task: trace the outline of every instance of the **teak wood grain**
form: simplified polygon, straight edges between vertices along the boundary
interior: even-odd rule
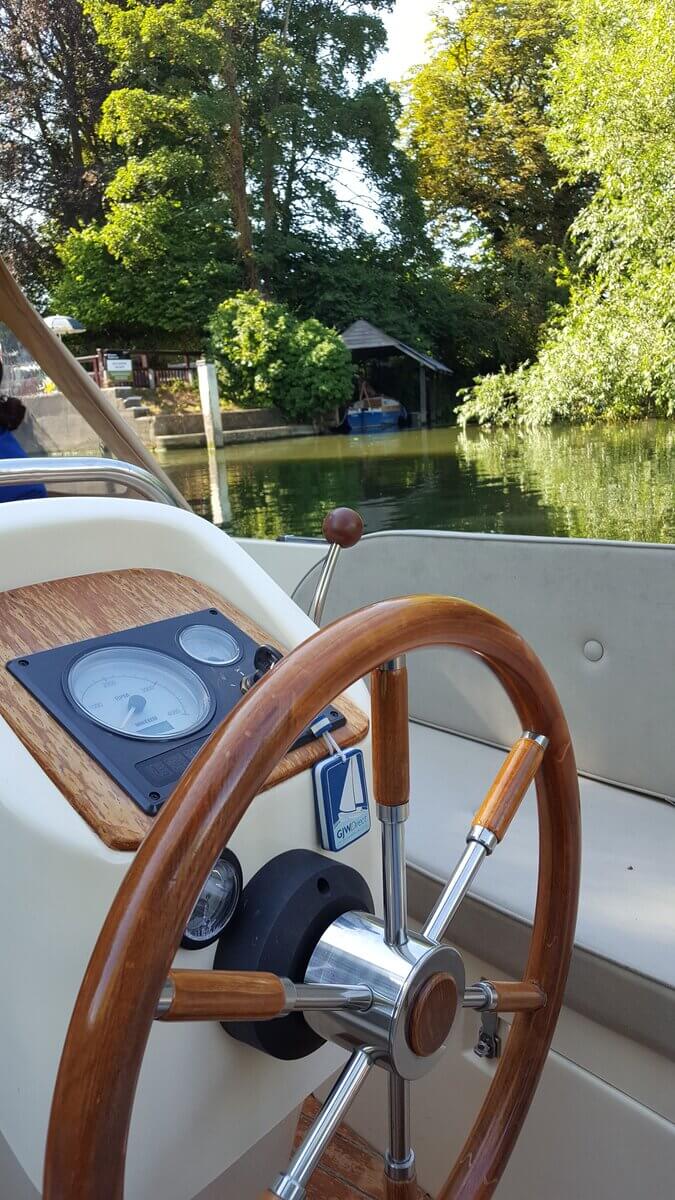
[[[384,1194],[385,1200],[416,1200],[419,1195],[419,1190],[415,1178],[407,1181],[393,1180],[385,1175],[385,1187]]]
[[[169,1022],[190,1021],[211,1021],[268,1020],[278,1016],[285,1010],[286,994],[281,978],[273,973],[174,969],[168,976],[175,992],[170,1008],[157,1019]]]
[[[408,803],[410,791],[408,692],[408,676],[406,666],[390,670],[374,670],[371,677],[371,709],[373,733],[373,788],[376,802],[385,807],[392,807]]]
[[[448,1035],[454,1020],[458,1003],[457,987],[453,978],[448,973],[437,973],[428,979],[414,999],[408,1023],[408,1041],[414,1052],[421,1057],[428,1057],[439,1050]]]
[[[502,841],[519,807],[541,764],[545,751],[544,747],[532,739],[523,737],[515,743],[509,752],[486,796],[474,817],[474,824],[483,826],[495,834],[498,840]]]
[[[119,785],[3,666],[8,660],[58,646],[215,606],[259,643],[273,642],[269,635],[215,591],[187,577],[165,571],[136,569],[60,579],[0,593],[0,713],[65,797],[108,847],[132,852],[139,846],[155,819],[145,814]],[[326,755],[322,741],[291,751],[272,769],[262,791],[305,770]],[[338,704],[348,723],[334,733],[337,741],[346,747],[362,739],[369,729],[366,715],[346,697],[340,696]]]
[[[117,893],[90,960],[70,1022],[54,1092],[46,1149],[43,1200],[122,1200],[129,1125],[138,1078],[161,990],[203,880],[222,847],[226,845],[274,766],[315,713],[353,682],[388,660],[418,648],[447,645],[478,655],[500,681],[525,729],[535,729],[550,740],[537,779],[540,844],[538,890],[525,980],[538,985],[547,996],[546,1007],[516,1015],[505,1049],[481,1109],[457,1161],[439,1195],[439,1200],[488,1200],[495,1191],[519,1135],[547,1057],[563,999],[573,945],[580,877],[580,815],[578,782],[569,729],[551,681],[537,656],[515,631],[492,614],[468,602],[437,596],[418,596],[384,601],[343,617],[315,634],[280,662],[263,684],[246,695],[193,761],[134,858]],[[258,737],[249,737],[253,720]]]
[[[318,1167],[307,1186],[307,1200],[386,1200],[383,1156],[347,1124],[343,1123],[338,1129],[321,1159]],[[295,1149],[300,1144],[320,1110],[320,1103],[311,1095],[305,1101],[296,1132]],[[404,1200],[429,1200],[428,1195],[415,1185],[410,1197]]]
[[[547,999],[542,989],[535,984],[522,981],[517,982],[507,981],[490,981],[490,985],[495,991],[497,998],[496,1011],[503,1013],[513,1013],[538,1010],[546,1005]]]

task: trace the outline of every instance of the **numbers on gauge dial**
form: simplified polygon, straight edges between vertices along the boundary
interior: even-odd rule
[[[68,672],[66,689],[73,704],[100,726],[129,737],[153,740],[166,740],[183,736],[201,727],[212,715],[214,703],[209,689],[196,672],[180,661],[158,651],[136,646],[111,646],[92,651],[76,660]]]

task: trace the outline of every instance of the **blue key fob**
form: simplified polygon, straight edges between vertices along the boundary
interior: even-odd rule
[[[361,750],[355,748],[331,756],[316,765],[313,771],[315,800],[321,845],[326,850],[334,852],[341,851],[369,832],[371,824],[364,759]]]

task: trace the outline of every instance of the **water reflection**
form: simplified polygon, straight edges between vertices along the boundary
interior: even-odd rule
[[[205,451],[166,454],[162,464],[198,511],[239,536],[273,538],[285,533],[319,535],[325,511],[340,503],[360,508],[370,531],[388,528],[423,528],[656,541],[675,540],[675,494],[672,463],[675,444],[675,424],[664,422],[646,422],[626,428],[558,429],[524,433],[519,431],[463,432],[451,428],[397,433],[371,437],[321,437],[229,447],[210,458]]]

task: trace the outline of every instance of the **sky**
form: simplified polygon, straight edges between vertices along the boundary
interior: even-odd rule
[[[382,18],[387,28],[389,43],[388,50],[382,55],[377,65],[377,74],[384,74],[387,79],[394,80],[400,79],[414,66],[424,61],[425,53],[424,40],[431,28],[431,14],[438,6],[438,0],[397,0],[394,10]]]
[[[388,47],[375,63],[371,73],[373,78],[385,78],[393,82],[400,80],[416,65],[425,60],[425,38],[431,28],[431,14],[439,5],[439,0],[398,0],[392,12],[382,16],[388,34]],[[352,154],[344,154],[341,161],[339,173],[334,182],[335,189],[340,199],[358,206],[365,229],[372,233],[378,233],[382,228],[379,217],[373,209],[373,198],[364,180],[359,165]]]

